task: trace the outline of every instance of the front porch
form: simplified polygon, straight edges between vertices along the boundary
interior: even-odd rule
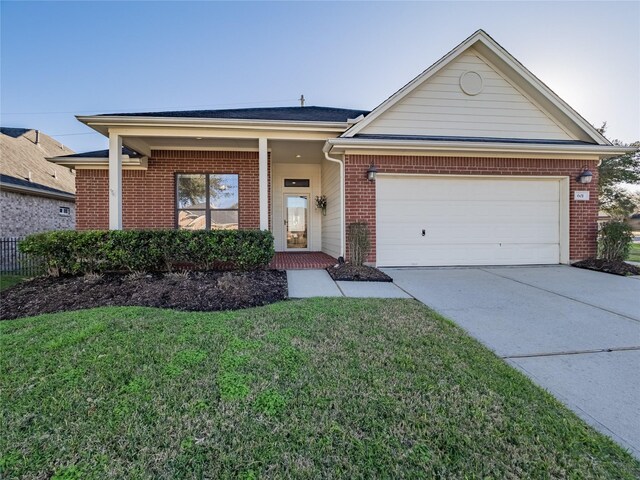
[[[270,268],[284,270],[323,269],[335,265],[339,260],[323,252],[277,252],[269,266]]]

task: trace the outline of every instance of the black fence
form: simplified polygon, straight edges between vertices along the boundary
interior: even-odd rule
[[[43,273],[43,267],[41,262],[26,255],[19,251],[18,245],[22,238],[0,238],[0,274],[6,275],[36,276]]]

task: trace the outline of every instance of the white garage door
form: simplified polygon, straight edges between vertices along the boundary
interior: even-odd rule
[[[377,265],[384,266],[502,265],[555,264],[560,263],[560,180],[504,178],[399,176],[380,176],[376,179],[377,213]]]

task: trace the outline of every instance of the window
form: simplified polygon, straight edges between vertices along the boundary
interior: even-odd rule
[[[61,207],[63,206],[59,207],[59,215],[62,216],[70,216],[71,214],[71,212],[70,207]]]
[[[203,229],[238,229],[238,174],[178,174],[176,178],[176,196],[177,228],[194,230]]]
[[[309,187],[310,184],[309,179],[284,179],[284,187]]]

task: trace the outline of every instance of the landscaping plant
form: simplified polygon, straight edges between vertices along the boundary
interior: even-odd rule
[[[633,237],[631,228],[626,222],[618,221],[613,221],[607,223],[600,228],[598,242],[599,258],[610,261],[623,261],[627,258]]]
[[[60,231],[41,233],[29,236],[19,244],[21,251],[31,256],[41,259],[51,275],[70,274],[74,275],[115,271],[172,271],[177,266],[199,269],[211,269],[215,267],[224,269],[250,270],[267,267],[274,254],[273,236],[271,232],[255,230],[215,230],[211,231],[163,230],[114,230],[110,231]]]
[[[363,264],[367,257],[371,246],[370,235],[367,223],[365,222],[355,222],[348,225],[349,256],[351,263],[359,266]]]

